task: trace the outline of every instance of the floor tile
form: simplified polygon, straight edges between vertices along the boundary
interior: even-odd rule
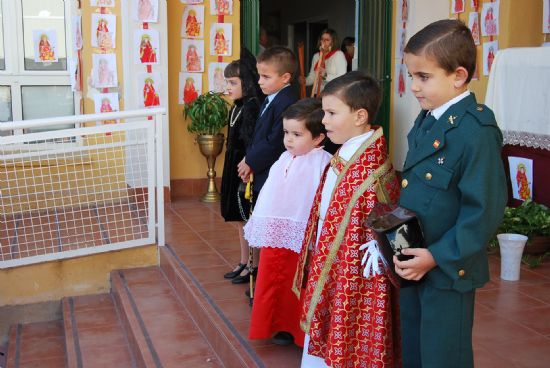
[[[544,318],[544,316],[550,316],[550,305],[542,307],[527,309],[521,312],[514,315],[513,321],[538,333],[542,335],[550,335],[550,318]]]
[[[495,312],[511,316],[526,309],[544,306],[544,303],[536,299],[530,297],[519,292],[517,285],[514,285],[514,289],[503,287],[491,290],[481,290],[476,293],[476,301],[481,304],[495,311]]]

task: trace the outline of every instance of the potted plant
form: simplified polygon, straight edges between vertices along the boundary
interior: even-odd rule
[[[223,97],[221,93],[216,93],[209,91],[197,97],[194,101],[185,104],[184,109],[184,117],[190,119],[191,123],[187,126],[188,132],[197,134],[196,141],[199,145],[201,153],[206,157],[208,166],[208,185],[206,194],[200,199],[205,202],[214,202],[219,200],[220,196],[217,190],[215,182],[216,173],[214,169],[216,158],[221,152],[223,147],[224,137],[221,131],[228,123],[229,104]]]
[[[502,223],[499,227],[497,233],[502,234],[508,233],[511,234],[521,234],[527,236],[528,240],[524,252],[528,256],[524,256],[524,262],[531,266],[536,266],[543,259],[545,254],[550,251],[550,209],[545,205],[534,202],[528,199],[516,208],[506,207]],[[499,246],[495,237],[491,242],[492,247]]]

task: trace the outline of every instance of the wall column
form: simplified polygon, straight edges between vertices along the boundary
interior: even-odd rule
[[[257,55],[259,51],[259,42],[260,20],[259,12],[260,8],[259,0],[241,0],[241,20],[242,30],[241,28],[242,39],[241,44],[249,50],[253,55]]]
[[[383,96],[382,105],[375,121],[383,127],[385,136],[389,145],[389,127],[390,107],[391,85],[391,76],[392,14],[392,0],[358,0],[358,38],[356,45],[358,48],[358,65],[359,69],[367,72],[378,80],[382,89]]]

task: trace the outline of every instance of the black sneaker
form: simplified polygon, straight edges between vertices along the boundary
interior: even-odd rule
[[[292,344],[294,340],[293,336],[290,333],[282,331],[275,334],[271,341],[275,344],[278,345],[284,346]]]

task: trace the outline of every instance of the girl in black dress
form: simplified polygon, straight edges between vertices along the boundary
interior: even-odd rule
[[[239,263],[232,271],[225,274],[224,278],[231,279],[235,283],[247,282],[249,278],[246,266],[249,254],[248,242],[243,238],[243,229],[244,221],[248,218],[250,210],[250,202],[244,198],[244,193],[238,189],[243,184],[237,173],[237,165],[244,157],[248,146],[252,140],[255,125],[264,97],[258,85],[259,76],[256,67],[256,59],[248,50],[243,48],[240,59],[232,62],[225,68],[224,75],[227,82],[229,97],[235,102],[230,114],[230,118],[221,189],[221,214],[226,221],[238,221],[241,254]]]

